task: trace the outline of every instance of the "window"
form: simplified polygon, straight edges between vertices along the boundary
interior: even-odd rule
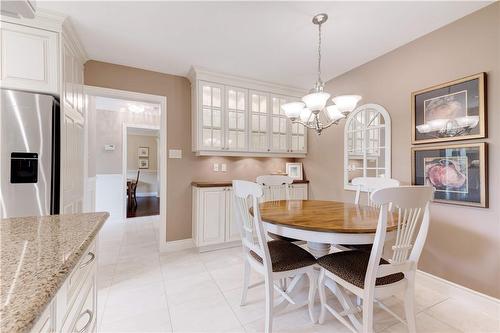
[[[351,184],[353,178],[360,177],[391,177],[391,132],[390,117],[386,109],[379,105],[375,104],[367,104],[360,106],[350,113],[346,121],[344,132],[344,185],[345,189],[356,189]]]

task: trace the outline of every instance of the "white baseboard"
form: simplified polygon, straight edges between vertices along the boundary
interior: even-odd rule
[[[163,252],[173,252],[187,249],[194,248],[194,243],[192,238],[188,238],[190,239],[185,239],[172,241],[168,241],[161,247],[160,251]]]
[[[198,247],[198,251],[201,252],[205,252],[234,247],[241,246],[242,243],[241,240],[235,240],[237,241],[233,241],[215,244],[203,246]]]
[[[137,192],[136,195],[138,197],[158,197],[158,193],[156,192]]]
[[[160,220],[160,215],[152,215],[150,216],[133,217],[127,218],[124,221],[124,223],[131,222],[141,223],[142,222],[152,222],[150,221],[156,222]]]
[[[469,304],[472,304],[483,312],[495,317],[500,315],[500,299],[484,294],[466,287],[452,282],[423,271],[417,270],[416,280],[418,284],[433,289],[446,296],[465,301]]]

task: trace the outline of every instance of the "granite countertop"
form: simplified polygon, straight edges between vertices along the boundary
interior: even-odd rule
[[[0,249],[1,253],[0,266],[1,275],[0,280],[0,332],[26,332],[30,330],[86,250],[108,217],[109,213],[90,213],[84,214],[59,215],[39,217],[23,217],[0,220]]]
[[[190,184],[195,187],[221,187],[232,186],[232,182],[233,181],[230,180],[226,181],[194,181]],[[307,180],[294,180],[293,183],[296,184],[305,184],[310,182]]]

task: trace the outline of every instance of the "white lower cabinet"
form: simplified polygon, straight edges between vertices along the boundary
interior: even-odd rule
[[[196,246],[200,252],[221,248],[240,245],[240,227],[235,216],[233,203],[234,197],[232,187],[228,186],[223,187],[219,186],[215,187],[201,187],[193,186],[193,223],[192,227],[193,233],[193,239]],[[292,184],[289,191],[291,200],[306,200],[308,197],[308,183],[302,184]],[[284,200],[287,198],[278,198]]]
[[[70,332],[90,333],[96,331],[97,315],[97,248],[96,241],[94,240],[75,267],[44,312],[39,318],[33,327],[30,333],[59,332],[63,333]]]
[[[290,187],[289,191],[290,195],[290,200],[307,200],[308,198],[308,185],[309,184],[306,183],[302,184],[291,184]]]
[[[216,245],[239,240],[239,229],[234,220],[232,204],[232,191],[231,187],[207,187],[201,188],[197,187],[193,187],[193,238],[196,245],[201,251],[211,249],[210,245],[217,247]]]

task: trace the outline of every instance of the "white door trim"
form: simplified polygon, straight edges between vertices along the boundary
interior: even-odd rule
[[[160,177],[161,181],[160,188],[160,219],[159,230],[160,234],[159,241],[159,247],[160,251],[166,248],[166,243],[167,236],[166,232],[167,214],[167,97],[163,96],[126,91],[85,85],[84,88],[84,92],[88,95],[105,97],[126,99],[151,103],[156,103],[160,105],[160,148],[160,172]]]

